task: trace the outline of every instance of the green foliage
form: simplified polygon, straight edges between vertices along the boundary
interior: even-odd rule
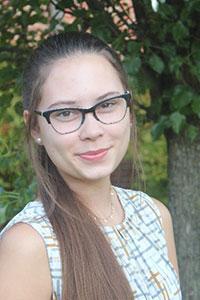
[[[160,200],[166,204],[168,203],[168,198],[167,194],[168,190],[167,188],[168,184],[167,173],[167,151],[166,142],[163,136],[153,142],[151,134],[151,123],[147,123],[141,127],[140,126],[139,135],[140,147],[143,169],[144,167],[144,178],[146,186],[146,192],[153,197]]]
[[[169,127],[169,120],[167,116],[163,116],[163,114],[158,121],[152,128],[152,134],[154,141],[158,139],[164,132],[165,128]]]
[[[22,107],[20,86],[22,70],[25,61],[32,48],[36,46],[38,37],[43,38],[47,33],[46,31],[33,31],[29,26],[36,23],[48,24],[48,15],[45,15],[45,6],[47,1],[31,1],[30,4],[25,1],[12,1],[5,1],[0,4],[1,13],[0,22],[1,33],[0,36],[0,224],[5,223],[22,208],[26,202],[30,201],[35,196],[35,185],[31,168],[26,153],[24,137],[25,137],[24,126],[22,116],[23,111]]]
[[[196,114],[200,119],[200,97],[199,95],[195,95],[193,98],[192,103],[192,110],[194,114]]]
[[[186,133],[188,137],[191,141],[191,142],[195,141],[195,140],[198,136],[199,135],[199,131],[195,126],[191,125],[190,124],[187,128],[187,129]]]
[[[32,180],[32,172],[30,167],[27,163],[27,158],[25,153],[24,144],[24,139],[23,137],[25,134],[23,129],[21,113],[22,115],[22,110],[18,110],[19,99],[13,97],[10,101],[9,106],[6,108],[3,104],[3,109],[1,108],[2,117],[0,123],[1,124],[0,129],[0,224],[4,223],[8,220],[15,214],[16,214],[25,203],[33,197],[34,193],[34,184]]]
[[[152,69],[156,72],[160,74],[162,73],[165,67],[164,63],[160,57],[158,55],[154,54],[149,58],[149,64]]]
[[[180,129],[184,126],[185,122],[185,118],[186,120],[185,116],[178,112],[175,112],[171,114],[169,118],[171,127],[172,127],[174,132],[177,134],[182,130]]]
[[[171,105],[173,109],[178,110],[179,110],[184,107],[188,105],[192,100],[193,96],[193,92],[192,91],[189,87],[182,85],[178,85],[174,87],[174,89],[171,101]]]

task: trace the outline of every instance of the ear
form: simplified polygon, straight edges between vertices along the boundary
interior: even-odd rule
[[[40,136],[40,132],[39,127],[37,124],[35,127],[31,129],[31,135],[33,139],[34,139],[37,144],[41,145],[42,143]],[[30,112],[28,110],[24,110],[23,114],[23,118],[26,125],[26,127],[29,121],[30,116]]]

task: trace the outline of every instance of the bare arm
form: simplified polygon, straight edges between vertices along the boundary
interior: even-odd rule
[[[0,241],[0,299],[13,300],[50,300],[52,288],[47,256],[44,244],[40,236],[35,231],[35,230],[28,225],[22,223],[15,225],[5,233]]]
[[[161,202],[155,199],[153,199],[160,212],[162,220],[162,223],[165,234],[165,236],[167,244],[169,259],[173,265],[178,275],[178,266],[176,252],[174,237],[173,227],[172,220],[170,213],[166,206]]]

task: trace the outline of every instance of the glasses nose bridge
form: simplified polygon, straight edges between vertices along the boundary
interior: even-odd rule
[[[96,105],[92,107],[87,109],[83,109],[81,110],[82,114],[82,125],[84,123],[86,114],[92,113],[94,118],[98,121],[99,121],[95,113]]]

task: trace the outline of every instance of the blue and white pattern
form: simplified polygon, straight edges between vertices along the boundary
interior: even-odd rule
[[[159,300],[182,300],[181,293],[177,275],[172,265],[169,261],[162,223],[161,217],[159,211],[151,198],[144,193],[115,187],[117,193],[125,213],[125,218],[123,222],[115,226],[103,226],[102,230],[109,240],[111,247],[129,282],[133,291],[134,299],[141,300],[150,300],[154,299]],[[20,222],[26,223],[30,225],[40,234],[44,241],[47,250],[54,292],[54,299],[61,300],[62,282],[61,278],[62,272],[58,243],[53,231],[51,225],[45,214],[41,201],[34,201],[27,204],[23,210],[10,221],[6,227],[1,233],[1,235],[9,228],[13,225]]]

